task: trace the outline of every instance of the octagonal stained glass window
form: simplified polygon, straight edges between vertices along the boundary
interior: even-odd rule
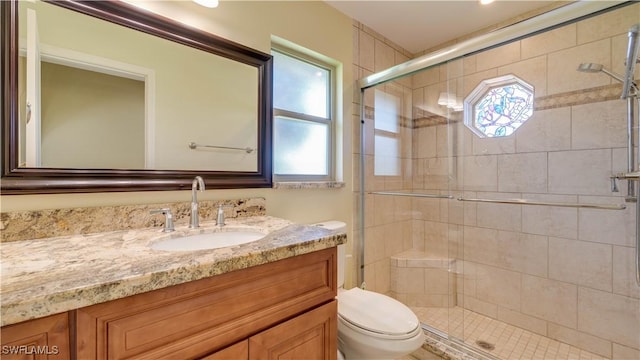
[[[480,137],[506,137],[512,134],[533,115],[534,97],[534,89],[532,85],[513,75],[507,75],[501,77],[485,80],[476,87],[464,101],[464,124]]]

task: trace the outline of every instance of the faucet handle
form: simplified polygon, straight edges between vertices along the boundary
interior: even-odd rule
[[[170,208],[163,208],[159,209],[155,209],[150,211],[150,214],[161,214],[165,215],[165,225],[163,230],[161,231],[166,232],[172,232],[176,229],[174,229],[173,219],[173,215]]]
[[[233,207],[233,205],[229,204],[219,204],[218,206],[216,222],[216,225],[220,226],[224,226],[225,224],[224,208],[227,207],[225,208]]]

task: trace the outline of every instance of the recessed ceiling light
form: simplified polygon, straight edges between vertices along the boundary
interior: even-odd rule
[[[219,1],[217,0],[192,0],[196,3],[203,6],[210,8],[215,8],[219,5]]]
[[[495,1],[493,0],[479,0],[480,4],[485,5],[489,4]]]

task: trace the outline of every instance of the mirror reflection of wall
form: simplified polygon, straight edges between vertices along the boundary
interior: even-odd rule
[[[190,143],[257,149],[258,115],[258,71],[255,67],[120,26],[50,4],[39,2],[20,2],[20,48],[26,48],[26,7],[36,10],[42,62],[41,69],[41,167],[93,169],[172,169],[252,172],[257,170],[257,151],[251,152],[203,148],[189,149]],[[142,70],[135,76],[117,76],[118,72],[127,73],[131,68]],[[21,133],[20,156],[24,157],[26,138]],[[99,59],[104,70],[93,71],[94,59]],[[90,84],[94,85],[92,92],[86,89]],[[24,113],[20,119],[24,125]],[[121,64],[127,69],[118,69]],[[97,84],[98,79],[106,82]]]
[[[42,167],[74,168],[145,168],[145,152],[144,141],[139,141],[145,137],[144,108],[144,82],[136,80],[45,62],[41,62],[41,133]]]

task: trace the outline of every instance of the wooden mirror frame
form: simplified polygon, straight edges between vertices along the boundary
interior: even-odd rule
[[[48,2],[97,18],[114,23],[256,67],[258,71],[258,155],[256,172],[203,171],[193,170],[147,170],[40,168],[20,168],[18,162],[18,131],[19,127],[18,108],[18,59],[19,55],[18,38],[18,0],[0,1],[0,19],[2,24],[1,73],[3,92],[1,108],[2,116],[2,170],[0,182],[0,191],[4,194],[83,193],[94,192],[150,191],[190,189],[193,178],[198,175],[204,178],[207,189],[272,187],[272,152],[271,145],[272,123],[272,56],[199,30],[195,29],[125,3],[114,1],[88,1],[66,0]]]

